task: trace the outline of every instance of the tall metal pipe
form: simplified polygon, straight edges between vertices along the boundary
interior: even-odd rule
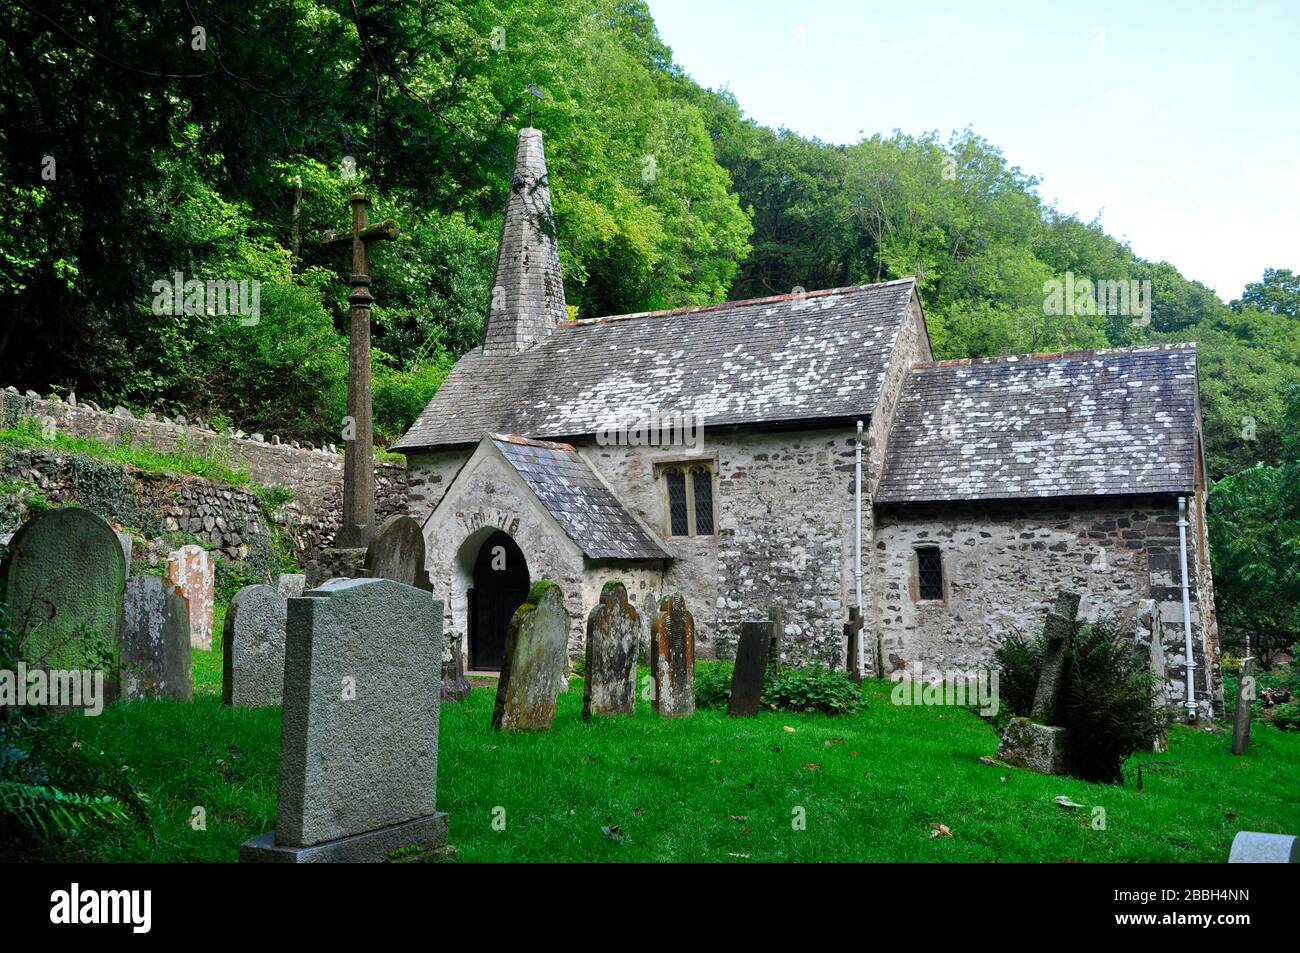
[[[1187,539],[1187,498],[1179,496],[1178,500],[1179,520],[1181,582],[1185,647],[1186,681],[1186,703],[1189,721],[1196,720],[1198,710],[1194,688],[1194,670],[1197,666],[1194,661],[1190,609],[1190,598],[1188,576]]]

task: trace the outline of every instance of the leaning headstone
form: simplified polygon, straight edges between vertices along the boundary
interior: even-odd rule
[[[442,666],[442,684],[441,697],[447,701],[460,701],[468,697],[472,687],[465,676],[461,635],[455,634],[445,640],[446,644]]]
[[[125,565],[122,548],[112,528],[101,518],[85,508],[71,507],[41,512],[22,525],[11,540],[0,575],[7,577],[8,620],[16,633],[20,658],[30,666],[47,670],[103,672],[105,704],[117,697],[116,669],[120,661]]]
[[[528,601],[515,612],[509,624],[502,666],[491,726],[497,730],[547,730],[553,722],[557,697],[564,685],[570,618],[559,586],[544,580],[533,587],[528,596]]]
[[[1076,618],[1080,599],[1080,595],[1063,591],[1058,593],[1055,605],[1048,615],[1044,633],[1046,643],[1041,670],[1031,713],[1033,719],[1048,724],[1053,723],[1056,719],[1070,645],[1077,626]]]
[[[425,569],[425,541],[419,522],[408,515],[396,515],[387,520],[367,547],[364,566],[367,577],[391,579],[418,588],[424,588],[420,585]]]
[[[1241,831],[1236,834],[1230,850],[1229,863],[1300,863],[1300,839],[1293,835],[1288,835]]]
[[[750,716],[757,713],[760,706],[771,641],[771,621],[743,621],[734,670],[731,694],[728,705],[728,714],[736,716]]]
[[[447,815],[436,810],[440,698],[435,690],[441,665],[441,639],[430,639],[429,633],[438,632],[444,606],[426,593],[387,579],[355,579],[318,589],[288,601],[288,609],[278,811],[275,830],[246,842],[240,849],[240,862],[384,861],[396,850],[411,846],[432,849],[446,844]]]
[[[224,704],[234,707],[265,707],[282,704],[287,616],[287,600],[274,588],[260,584],[243,588],[233,598],[225,616],[222,645],[223,660],[222,696]]]
[[[298,574],[286,573],[279,576],[277,580],[277,588],[281,595],[286,598],[298,597],[302,596],[306,588],[306,574]]]
[[[1231,750],[1234,755],[1244,754],[1249,746],[1252,711],[1252,703],[1256,697],[1256,661],[1254,657],[1247,657],[1242,660],[1239,674]]]
[[[695,632],[693,615],[687,610],[684,598],[680,594],[664,597],[652,627],[650,666],[654,683],[653,709],[665,717],[681,717],[693,715],[695,708],[694,672]]]
[[[186,601],[189,610],[191,642],[193,647],[208,650],[212,648],[213,617],[215,582],[215,567],[211,554],[200,546],[187,544],[169,555],[166,571],[167,578],[175,584]]]
[[[629,602],[626,588],[620,583],[605,583],[598,603],[590,612],[587,623],[583,711],[584,719],[601,714],[631,714],[635,710],[637,649],[641,630],[640,615]]]
[[[1030,718],[1013,717],[1004,732],[997,753],[999,759],[1009,764],[1048,774],[1066,773],[1068,733],[1066,728],[1051,724],[1058,712],[1066,662],[1071,641],[1078,627],[1076,619],[1080,598],[1077,594],[1061,591],[1048,615],[1044,630],[1046,645]]]
[[[172,582],[154,575],[137,575],[127,580],[124,594],[123,627],[122,692],[124,698],[149,697],[167,697],[188,701],[192,696],[191,655],[188,607]]]

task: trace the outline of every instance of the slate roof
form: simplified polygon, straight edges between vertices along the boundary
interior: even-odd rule
[[[534,494],[560,524],[568,536],[591,558],[628,559],[664,559],[670,556],[640,525],[601,481],[571,445],[530,440],[517,435],[488,434],[496,447],[521,476]]]
[[[636,423],[651,414],[698,414],[706,426],[848,417],[869,414],[875,406],[895,342],[913,292],[914,280],[907,280],[640,314],[562,322],[545,341],[514,355],[485,354],[481,347],[464,355],[413,427],[392,449],[411,450],[475,443],[489,432],[517,433],[540,439],[588,436],[604,426]]]
[[[910,372],[899,403],[876,501],[889,503],[1193,492],[1194,487],[1199,411],[1195,345],[1178,344],[1085,352],[918,364]]]

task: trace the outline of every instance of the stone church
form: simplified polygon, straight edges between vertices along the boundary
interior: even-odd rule
[[[540,131],[526,127],[520,134],[482,346],[464,355],[412,429],[392,448],[408,455],[411,513],[424,521],[430,576],[447,598],[447,629],[462,636],[471,670],[499,668],[507,623],[534,581],[547,577],[562,586],[573,618],[571,654],[581,650],[586,617],[606,580],[621,580],[646,617],[662,594],[681,592],[695,615],[700,656],[733,654],[742,620],[767,617],[771,605],[785,610],[787,661],[843,666],[848,656],[844,622],[855,604],[862,612],[860,667],[870,674],[966,672],[984,664],[1009,630],[1038,631],[1057,589],[1078,591],[1084,617],[1119,616],[1165,676],[1169,707],[1208,713],[1221,704],[1219,655],[1205,517],[1206,485],[1194,344],[953,361],[933,361],[917,285],[911,279],[655,312],[570,320],[566,310]]]

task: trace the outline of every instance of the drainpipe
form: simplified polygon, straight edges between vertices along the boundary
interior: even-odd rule
[[[1180,559],[1186,668],[1186,703],[1189,721],[1195,721],[1197,717],[1197,707],[1194,690],[1194,670],[1196,666],[1194,661],[1190,611],[1190,601],[1188,577],[1187,540],[1187,498],[1180,496],[1178,500],[1179,516]]]
[[[858,609],[860,625],[855,635],[857,641],[856,654],[857,674],[859,678],[865,677],[864,643],[865,621],[863,617],[862,570],[862,468],[863,422],[858,420],[856,426],[855,455],[855,563],[854,568],[856,605]]]

